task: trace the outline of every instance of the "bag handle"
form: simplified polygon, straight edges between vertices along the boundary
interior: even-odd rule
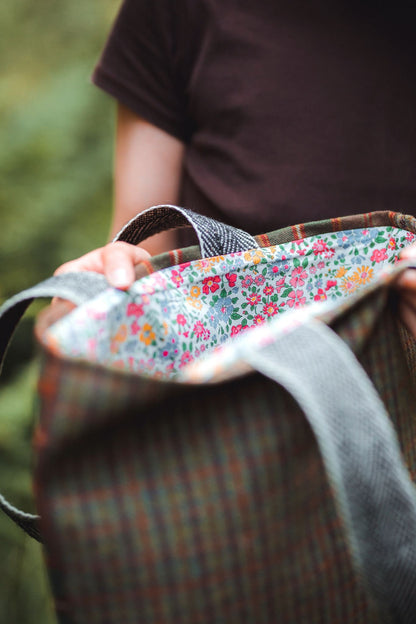
[[[196,213],[191,210],[172,205],[159,205],[145,210],[129,221],[115,237],[113,242],[122,241],[137,245],[150,236],[176,227],[191,226],[194,230],[198,238],[202,258],[212,257],[254,249],[259,247],[254,237],[244,231]]]
[[[350,349],[329,327],[314,319],[275,339],[271,344],[253,349],[253,344],[242,357],[254,369],[283,386],[301,407],[316,438],[325,467],[346,531],[357,567],[374,597],[393,617],[393,621],[408,624],[414,623],[416,609],[416,492],[403,461],[395,431],[383,404],[372,383]]]
[[[70,301],[76,305],[80,305],[109,288],[107,281],[103,276],[96,273],[84,272],[80,273],[70,273],[52,277],[29,289],[25,290],[6,301],[0,308],[0,372],[3,364],[5,354],[15,329],[24,313],[35,298],[42,298],[59,297]],[[39,516],[19,510],[6,500],[4,496],[0,494],[0,508],[19,526],[27,533],[36,540],[41,541],[39,527]]]

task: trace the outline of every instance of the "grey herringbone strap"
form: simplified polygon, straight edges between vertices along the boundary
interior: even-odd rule
[[[377,601],[396,622],[412,624],[416,621],[416,492],[403,462],[396,434],[382,402],[369,378],[345,343],[325,325],[314,321],[276,339],[275,343],[262,348],[252,349],[243,357],[252,367],[280,384],[295,398],[305,414],[316,438],[349,538],[353,555],[367,585]]]
[[[105,278],[95,273],[84,272],[82,273],[70,273],[52,277],[12,297],[0,307],[0,371],[2,366],[6,350],[15,329],[28,306],[35,298],[58,297],[68,300],[77,305],[84,303],[105,290],[109,287]],[[21,511],[12,505],[0,494],[0,508],[18,525],[31,536],[40,541],[40,536],[38,524],[40,520],[38,516]]]
[[[188,209],[170,205],[160,205],[143,211],[134,218],[119,232],[113,241],[122,241],[137,245],[150,236],[176,227],[187,226],[192,226],[198,238],[202,258],[218,256],[258,248],[258,245],[254,237],[240,229],[229,226],[207,217],[198,214]]]

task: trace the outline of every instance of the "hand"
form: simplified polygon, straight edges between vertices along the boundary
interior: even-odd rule
[[[147,251],[142,248],[123,242],[114,242],[85,254],[79,258],[61,265],[53,274],[58,275],[70,272],[91,271],[97,272],[105,275],[110,285],[122,290],[126,290],[132,285],[135,280],[135,266],[144,260],[148,259],[150,255]]]
[[[401,297],[400,304],[400,312],[402,320],[406,325],[416,339],[416,269],[407,269],[398,280],[398,287],[400,290]],[[416,243],[406,248],[401,254],[401,259],[413,261],[416,268]]]

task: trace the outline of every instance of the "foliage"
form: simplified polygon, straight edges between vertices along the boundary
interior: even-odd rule
[[[0,290],[1,300],[49,276],[58,265],[104,242],[107,236],[111,206],[111,158],[113,127],[112,102],[89,83],[89,77],[103,45],[111,22],[119,4],[118,0],[38,0],[14,0],[0,3],[0,54],[3,70],[0,76],[0,262],[1,269]],[[35,308],[29,315],[12,346],[0,388],[0,489],[17,504],[27,509],[31,503],[30,469],[31,465],[30,443],[32,428],[31,408],[36,370],[32,357],[31,335]],[[0,556],[3,563],[2,582],[0,590],[0,622],[38,623],[47,624],[55,622],[40,547],[16,529],[7,518],[0,516]]]

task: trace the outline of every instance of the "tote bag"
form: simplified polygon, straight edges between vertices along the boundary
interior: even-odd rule
[[[415,441],[414,342],[397,318],[394,281],[406,265],[397,261],[401,249],[415,240],[415,219],[395,213],[375,213],[298,226],[255,237],[176,207],[157,207],[137,217],[121,233],[119,238],[135,244],[164,227],[192,222],[201,247],[174,251],[139,265],[139,279],[127,293],[108,288],[103,277],[87,274],[55,277],[10,299],[0,310],[2,351],[25,308],[35,296],[61,296],[79,305],[73,312],[57,320],[57,306],[42,313],[35,330],[43,358],[39,384],[39,422],[36,435],[35,499],[40,518],[19,511],[1,497],[2,509],[43,544],[60,622],[78,623],[208,623],[281,622],[286,623],[415,622],[416,612],[416,497],[413,484],[416,467]]]

